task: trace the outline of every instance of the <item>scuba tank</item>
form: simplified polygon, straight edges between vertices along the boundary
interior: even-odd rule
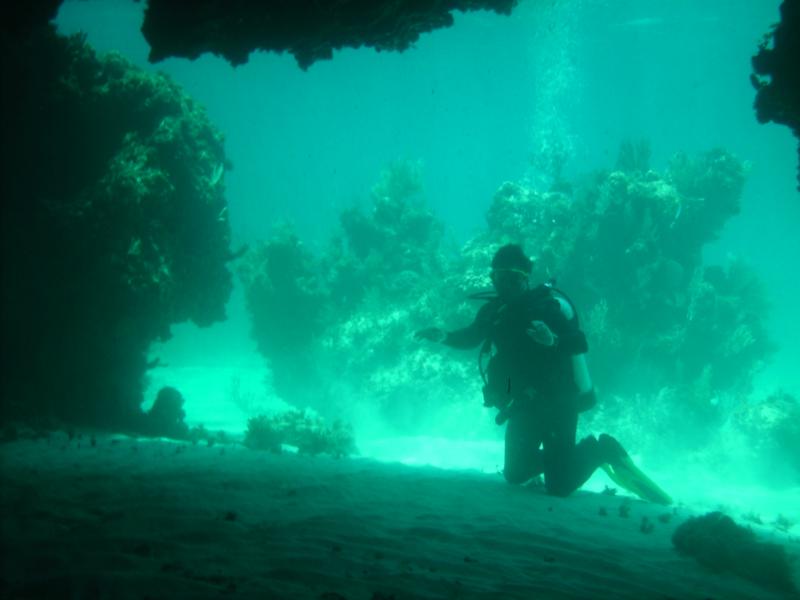
[[[579,394],[584,395],[592,392],[593,388],[586,361],[586,353],[571,356],[574,381],[578,390]]]
[[[596,396],[590,376],[586,359],[588,348],[584,338],[582,351],[572,354],[570,358],[574,384],[578,393],[577,400],[577,408],[580,413],[593,408],[596,403]],[[545,284],[552,292],[555,298],[559,303],[567,319],[571,321],[574,319],[576,328],[580,331],[580,324],[576,310],[571,300],[560,290],[554,287],[555,280],[551,281]]]

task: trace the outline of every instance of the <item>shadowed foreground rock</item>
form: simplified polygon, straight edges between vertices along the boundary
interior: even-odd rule
[[[0,420],[33,419],[110,427],[135,427],[144,417],[140,410],[143,379],[148,367],[145,355],[152,341],[169,338],[171,324],[190,320],[202,326],[221,320],[233,284],[228,270],[230,230],[224,193],[225,158],[221,134],[213,128],[204,111],[165,76],[145,73],[114,52],[99,58],[80,35],[65,38],[47,24],[19,37],[2,36],[2,78],[7,84],[2,91],[2,367],[3,397]]]
[[[490,10],[508,15],[518,0],[341,0],[321,2],[314,0],[272,0],[260,2],[203,0],[191,3],[173,0],[149,0],[142,31],[151,47],[150,60],[156,62],[171,56],[195,58],[208,51],[224,57],[234,66],[247,62],[250,52],[260,50],[280,52],[287,51],[294,55],[302,69],[307,69],[314,61],[331,58],[335,49],[366,46],[381,50],[403,51],[419,38],[421,33],[453,25],[452,11]]]
[[[772,33],[766,36],[752,62],[755,75],[750,76],[757,91],[755,106],[758,122],[765,123],[770,121],[786,125],[791,128],[795,136],[800,140],[800,70],[797,63],[800,52],[800,0],[784,0],[780,8],[781,20]],[[800,142],[798,148],[798,182],[800,190]]]
[[[11,1],[0,3],[0,30],[5,34],[23,34],[35,27],[43,25],[55,18],[63,0],[27,0],[23,2],[17,1]]]

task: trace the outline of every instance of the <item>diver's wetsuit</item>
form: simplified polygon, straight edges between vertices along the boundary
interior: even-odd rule
[[[490,339],[496,351],[487,368],[488,385],[500,408],[510,402],[506,435],[504,476],[509,483],[520,484],[544,472],[547,492],[557,495],[568,495],[581,486],[607,458],[592,435],[575,445],[579,393],[573,377],[572,356],[587,351],[585,336],[580,330],[575,315],[566,315],[552,287],[541,285],[523,293],[510,303],[494,297],[481,307],[472,325],[449,333],[443,342],[451,347],[469,349]],[[536,342],[527,332],[534,320],[542,321],[558,336],[556,345],[548,347]]]

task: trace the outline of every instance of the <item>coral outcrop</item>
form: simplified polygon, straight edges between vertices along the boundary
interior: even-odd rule
[[[190,430],[184,421],[186,414],[184,408],[185,401],[183,395],[175,388],[167,386],[160,389],[152,406],[146,413],[143,426],[138,427],[143,433],[153,436],[161,436],[176,439],[185,439],[189,437]]]
[[[341,0],[320,2],[316,0],[264,0],[259,2],[200,0],[189,2],[177,0],[148,0],[142,32],[151,47],[150,60],[156,62],[171,57],[196,58],[205,53],[212,53],[223,57],[235,66],[246,63],[252,51],[290,52],[301,68],[306,69],[317,60],[330,59],[334,51],[344,48],[372,47],[379,51],[405,51],[424,33],[454,25],[453,11],[491,10],[499,14],[510,14],[519,0]],[[1,4],[0,27],[7,32],[26,32],[46,24],[55,17],[63,0],[14,0]]]
[[[523,241],[536,258],[536,279],[554,278],[582,309],[584,322],[592,348],[592,369],[599,386],[608,392],[627,393],[670,386],[680,388],[689,405],[693,387],[704,381],[705,392],[747,391],[753,372],[772,350],[765,328],[766,304],[758,278],[740,261],[724,268],[703,266],[701,258],[702,246],[716,237],[726,221],[738,213],[745,166],[728,152],[714,150],[697,157],[675,156],[665,174],[647,169],[642,163],[628,171],[620,170],[599,174],[591,184],[575,195],[553,192],[543,193],[516,183],[505,183],[497,193],[487,214],[488,228],[478,245],[495,247],[507,241]],[[637,161],[623,160],[619,164],[633,164]]]
[[[287,226],[278,227],[272,237],[252,250],[242,261],[239,272],[244,284],[247,304],[253,318],[253,333],[259,348],[272,365],[274,389],[288,401],[298,406],[310,406],[327,416],[337,415],[344,398],[351,399],[354,385],[371,404],[390,406],[413,405],[418,399],[395,403],[392,392],[404,388],[396,385],[395,377],[413,378],[396,364],[407,359],[413,328],[425,306],[432,301],[433,293],[424,289],[444,276],[444,261],[440,249],[444,229],[421,200],[419,164],[401,161],[388,168],[374,188],[368,208],[350,208],[341,214],[341,230],[321,256],[314,256]],[[384,369],[395,370],[391,376]]]
[[[617,170],[597,174],[587,185],[573,193],[537,191],[523,183],[503,183],[488,209],[486,231],[475,236],[458,252],[448,252],[442,241],[442,228],[422,202],[412,163],[399,163],[388,170],[373,191],[371,209],[344,211],[341,232],[320,257],[306,251],[294,236],[279,233],[251,256],[243,277],[259,343],[275,369],[276,390],[289,402],[336,415],[343,398],[361,398],[395,424],[413,425],[470,394],[480,397],[475,355],[450,352],[413,342],[412,331],[432,324],[452,328],[469,324],[480,304],[467,295],[489,287],[488,266],[495,248],[510,241],[523,242],[536,259],[534,280],[553,278],[577,303],[590,339],[592,373],[605,399],[604,410],[613,410],[614,396],[656,398],[662,427],[688,419],[708,425],[713,419],[724,420],[728,397],[744,398],[751,388],[752,376],[773,351],[765,327],[767,309],[760,280],[741,260],[724,267],[702,264],[702,247],[717,236],[727,220],[737,214],[746,167],[729,153],[717,149],[692,158],[678,154],[664,173],[649,170],[644,146],[623,148]],[[267,279],[284,283],[264,285],[263,274],[278,270]]]
[[[211,125],[204,110],[166,76],[147,74],[116,53],[98,57],[81,36],[61,37],[47,25],[19,38],[3,36],[2,147],[3,214],[2,229],[3,418],[41,416],[75,423],[128,428],[141,422],[142,383],[147,370],[146,353],[152,341],[169,338],[171,324],[188,320],[204,326],[224,318],[224,307],[233,285],[227,267],[230,234],[224,191],[225,156],[222,136]]]

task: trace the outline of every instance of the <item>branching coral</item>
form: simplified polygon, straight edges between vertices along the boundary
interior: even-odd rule
[[[311,355],[313,341],[325,330],[325,314],[331,310],[331,297],[326,289],[322,273],[315,258],[306,248],[288,224],[278,227],[271,238],[258,246],[245,257],[240,264],[239,275],[244,285],[247,306],[252,318],[252,333],[260,352],[270,360],[273,374],[273,383],[277,392],[287,399],[302,405],[324,403],[317,366]]]
[[[296,447],[300,453],[315,455],[324,453],[337,457],[349,456],[357,452],[351,428],[336,420],[332,425],[327,425],[319,415],[309,410],[291,410],[273,415],[260,415],[249,419],[244,444],[252,449],[281,452],[283,444]]]
[[[442,276],[444,270],[439,248],[443,230],[421,198],[420,165],[412,162],[397,162],[385,171],[373,189],[369,210],[349,209],[342,214],[342,231],[322,256],[316,257],[307,251],[291,231],[283,229],[254,251],[243,264],[241,274],[254,324],[253,332],[261,351],[271,362],[276,391],[288,401],[300,406],[312,406],[328,415],[337,413],[341,395],[332,383],[346,373],[348,382],[359,380],[361,389],[379,403],[381,385],[365,386],[376,369],[395,362],[411,345],[413,327],[430,302],[437,302],[424,289]]]
[[[284,225],[276,230],[273,236],[250,252],[242,262],[239,273],[245,285],[247,305],[253,315],[253,333],[262,352],[269,356],[304,348],[323,327],[321,319],[325,304],[330,301],[324,289],[314,258],[289,226]]]
[[[421,167],[418,162],[398,161],[385,170],[371,192],[371,206],[367,212],[354,208],[344,211],[341,217],[342,235],[332,250],[330,264],[335,273],[330,283],[334,291],[343,293],[353,300],[353,293],[378,291],[385,296],[405,298],[414,293],[420,279],[427,279],[441,275],[442,270],[438,253],[444,230],[421,198]]]
[[[745,179],[745,165],[730,154],[720,149],[716,149],[694,159],[682,154],[676,155],[670,163],[668,175],[681,197],[681,213],[675,221],[674,227],[676,239],[698,251],[703,244],[716,238],[724,223],[731,217],[739,213],[740,207],[740,198]]]

